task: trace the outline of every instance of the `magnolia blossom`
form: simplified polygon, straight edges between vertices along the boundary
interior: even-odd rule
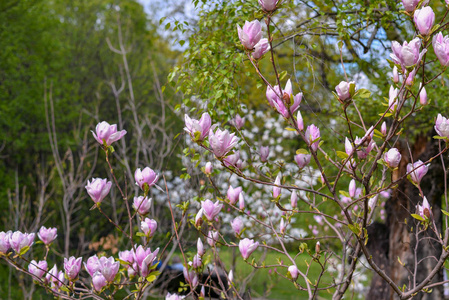
[[[99,259],[96,254],[95,256],[91,256],[87,261],[88,262],[83,263],[86,270],[90,275],[91,276],[93,277],[95,273],[96,272],[100,270],[100,264]]]
[[[293,280],[296,281],[297,277],[298,279],[299,272],[298,267],[297,269],[296,265],[292,265],[288,267],[288,271],[290,274]]]
[[[130,250],[120,251],[119,254],[119,259],[128,263],[128,264],[125,265],[126,268],[129,268],[134,262],[134,255],[135,257],[134,250],[132,249]]]
[[[257,60],[259,59],[266,53],[270,50],[270,45],[267,38],[263,38],[255,45],[254,50],[251,55],[252,55],[253,58]]]
[[[233,282],[234,281],[233,270],[229,270],[231,271],[228,273],[228,283],[231,285]]]
[[[303,131],[304,129],[304,122],[301,114],[300,111],[298,111],[297,116],[297,126],[300,131]]]
[[[197,269],[201,267],[202,265],[202,260],[200,255],[196,254],[193,259],[192,263],[192,267],[195,269]]]
[[[319,145],[320,133],[320,129],[313,124],[307,127],[305,134],[305,138],[307,143],[311,148],[313,151],[317,151]]]
[[[194,270],[188,271],[188,269],[184,267],[183,271],[184,277],[187,283],[189,283],[194,287],[196,287],[198,285],[199,281],[198,277]]]
[[[432,43],[435,54],[440,62],[441,66],[448,66],[449,64],[449,36],[444,36],[440,31],[438,34],[433,37]]]
[[[335,89],[339,99],[343,102],[344,101],[352,97],[351,90],[351,88],[352,86],[354,91],[355,89],[355,82],[353,81],[349,82],[343,81],[341,81],[336,87]]]
[[[244,226],[243,221],[238,217],[237,217],[231,221],[231,224],[232,228],[237,235],[239,235],[241,232]]]
[[[310,163],[311,159],[311,154],[303,154],[301,153],[294,156],[295,161],[300,169],[302,169]]]
[[[204,247],[202,242],[200,237],[199,239],[198,237],[197,246],[197,254],[201,256],[203,256],[205,253]]]
[[[449,138],[449,119],[448,119],[444,117],[440,114],[438,114],[434,127],[439,136]]]
[[[53,290],[58,290],[60,286],[61,287],[65,280],[64,276],[64,272],[58,270],[56,263],[53,268],[46,274],[46,282],[52,283],[51,284],[51,286]]]
[[[398,89],[393,87],[394,86],[390,86],[389,95],[389,110],[392,112],[396,109],[398,101],[397,102],[398,94]]]
[[[207,200],[201,202],[202,209],[204,214],[209,221],[213,221],[215,217],[219,214],[223,206],[223,204],[218,201],[217,200],[214,204],[211,200],[207,199]]]
[[[239,196],[239,209],[242,210],[244,209],[245,205],[245,203],[243,193],[240,193]]]
[[[408,86],[413,86],[414,81],[416,74],[416,73],[418,69],[416,68],[414,68],[410,73],[409,71],[405,84]]]
[[[296,192],[294,190],[291,195],[291,199],[290,200],[292,208],[296,208],[297,207],[298,197]]]
[[[195,218],[195,226],[197,226],[197,227],[202,225],[203,219],[202,221],[203,213],[203,209],[201,208],[198,212]]]
[[[157,227],[157,223],[155,220],[147,218],[144,218],[146,219],[142,222],[141,223],[141,228],[144,234],[150,237],[151,237],[155,234]]]
[[[423,200],[423,204],[422,206],[418,204],[418,213],[421,217],[426,218],[426,217],[429,218],[432,216],[432,211],[429,203],[426,197],[424,197]]]
[[[255,20],[251,22],[245,21],[245,24],[242,29],[238,24],[237,26],[239,39],[244,47],[249,50],[252,50],[255,46],[260,40],[262,36],[262,28],[261,23],[257,20]]]
[[[149,275],[150,271],[149,268],[153,263],[156,260],[158,252],[159,252],[159,248],[152,252],[150,248],[145,249],[141,244],[140,246],[136,248],[136,250],[134,254],[135,255],[134,259],[138,266],[140,271],[141,275],[145,277]]]
[[[353,146],[347,137],[345,139],[345,151],[348,156],[351,156],[353,154],[354,148]]]
[[[28,266],[28,271],[32,274],[41,279],[48,269],[48,265],[46,261],[45,260],[37,262],[34,260],[32,260]]]
[[[394,148],[392,148],[387,152],[385,153],[384,158],[385,162],[387,163],[390,168],[394,168],[398,167],[402,157],[398,149]]]
[[[10,238],[12,234],[12,231],[8,231],[6,232],[2,231],[1,233],[0,231],[0,253],[6,254],[11,247],[10,244]]]
[[[428,171],[428,167],[420,160],[419,160],[414,163],[409,163],[407,166],[407,171],[410,175],[411,180],[416,184],[419,184],[424,176]]]
[[[134,178],[135,176],[136,183],[144,192],[145,188],[145,185],[148,185],[148,187],[155,185],[158,180],[159,175],[155,173],[151,168],[147,167],[142,170],[139,168],[135,171]]]
[[[357,155],[359,159],[365,159],[374,147],[376,143],[372,140],[374,131],[372,126],[370,127],[363,138],[356,137],[356,138],[354,142],[357,147],[358,147],[357,151]]]
[[[288,118],[289,116],[289,112],[286,106],[286,102],[290,103],[290,99],[293,98],[293,102],[290,107],[290,111],[292,114],[298,109],[302,99],[303,93],[299,93],[293,96],[293,92],[291,83],[290,78],[287,82],[284,90],[281,90],[279,86],[277,85],[272,88],[269,86],[267,86],[266,96],[270,106],[274,107],[283,117]]]
[[[259,4],[262,8],[265,11],[270,12],[274,10],[275,10],[277,4],[279,0],[258,0]]]
[[[208,233],[207,241],[210,246],[213,247],[214,247],[219,238],[219,235],[217,231],[210,230]]]
[[[288,224],[285,222],[283,218],[282,218],[280,222],[280,233],[283,234],[284,234]]]
[[[418,4],[419,4],[420,0],[401,0],[403,4],[406,11],[409,12],[413,12]]]
[[[389,55],[393,60],[395,64],[399,64],[404,72],[408,67],[412,67],[420,62],[424,54],[428,50],[424,49],[420,52],[421,42],[420,38],[416,38],[409,42],[405,41],[401,46],[397,41],[392,41],[392,51],[394,52]]]
[[[240,187],[233,188],[232,186],[229,186],[227,193],[227,196],[231,204],[235,205],[237,202],[239,198],[240,193],[242,192],[242,188]]]
[[[280,174],[278,174],[274,183],[273,188],[273,198],[278,198],[280,196],[281,192],[281,188],[279,186],[281,185],[281,181],[282,175]]]
[[[268,159],[270,153],[270,149],[269,146],[261,146],[260,149],[260,158],[261,162],[266,162]]]
[[[33,233],[27,234],[29,233],[23,233],[19,231],[16,231],[10,235],[9,240],[10,246],[16,253],[20,253],[23,248],[27,247],[31,247],[34,242],[35,234]]]
[[[231,155],[226,156],[226,158],[224,158],[223,163],[224,163],[226,167],[231,167],[231,166],[239,168],[239,170],[242,165],[242,161],[240,159],[240,155],[239,151],[235,151],[235,153]]]
[[[211,175],[212,171],[213,171],[213,167],[211,162],[207,162],[204,169],[204,173],[207,175]]]
[[[355,196],[356,192],[356,183],[354,179],[353,178],[350,182],[349,187],[349,195],[352,199]]]
[[[414,13],[414,22],[417,28],[421,35],[428,35],[430,32],[434,24],[435,18],[435,14],[430,6],[426,6],[421,9],[416,10]]]
[[[117,125],[115,124],[111,125],[104,121],[96,125],[96,133],[92,132],[93,135],[96,140],[102,145],[105,143],[108,147],[109,146],[114,142],[119,140],[127,133],[126,130],[118,131],[117,130]]]
[[[165,300],[180,300],[186,298],[183,296],[181,296],[174,293],[173,294],[167,293],[166,298],[165,296]]]
[[[381,133],[385,136],[387,133],[387,126],[385,121],[384,121],[381,126]]]
[[[143,216],[149,213],[151,206],[152,202],[152,198],[142,197],[144,196],[140,196],[138,197],[134,197],[133,206],[134,210],[136,210],[139,214]]]
[[[249,258],[249,257],[257,248],[259,244],[258,242],[254,242],[254,241],[255,240],[246,238],[242,240],[240,240],[239,245],[239,249],[242,256],[245,260]]]
[[[57,235],[57,228],[48,228],[48,229],[44,226],[42,226],[37,234],[39,238],[44,244],[48,245],[50,244],[56,239]]]
[[[103,287],[107,285],[107,283],[105,277],[100,273],[102,272],[96,271],[92,276],[92,284],[94,288],[97,292],[101,291]]]
[[[213,152],[219,158],[224,156],[237,144],[239,139],[235,135],[234,133],[230,134],[227,130],[222,130],[218,128],[217,128],[215,132],[212,129],[209,134],[209,142]]]
[[[92,200],[96,203],[101,203],[103,199],[107,196],[110,190],[112,185],[112,181],[107,181],[107,179],[95,178],[93,178],[91,182],[88,181],[86,186],[85,187]]]
[[[107,258],[102,256],[99,260],[100,266],[100,270],[105,279],[109,282],[113,282],[116,275],[119,269],[120,265],[121,264],[112,257]]]
[[[211,126],[211,118],[210,116],[207,112],[202,114],[202,116],[199,120],[191,119],[186,113],[185,116],[185,126],[187,126],[183,129],[190,134],[192,138],[196,139],[198,141],[203,141],[208,134]],[[198,132],[199,136],[195,134]]]
[[[78,276],[79,273],[81,269],[82,261],[82,257],[76,258],[73,256],[68,259],[64,257],[64,267],[65,273],[69,280],[75,280]]]
[[[393,81],[394,83],[398,83],[399,81],[399,77],[398,70],[397,66],[394,66],[393,69]]]
[[[427,94],[425,87],[422,87],[420,93],[419,92],[420,104],[422,105],[426,105],[428,101]],[[421,83],[420,86],[421,88]]]

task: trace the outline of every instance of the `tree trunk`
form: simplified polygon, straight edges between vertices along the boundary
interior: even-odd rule
[[[386,272],[399,287],[413,287],[414,283],[418,284],[425,279],[436,263],[442,252],[441,245],[434,240],[425,237],[436,237],[430,226],[425,233],[419,235],[419,243],[416,248],[416,226],[419,222],[409,215],[416,213],[416,206],[422,203],[422,199],[417,188],[405,178],[399,184],[385,204],[387,216],[386,223],[382,224],[375,222],[369,227],[370,239],[368,246],[376,263]],[[441,203],[444,192],[444,173],[440,157],[431,162],[428,173],[423,177],[421,184],[422,191],[432,207],[433,218],[437,228],[441,232],[442,224]],[[406,143],[402,142],[397,146],[402,155],[402,160],[398,169],[393,174],[393,180],[405,175],[407,164],[419,160],[424,162],[439,152],[439,140],[430,138],[436,134],[432,132],[426,135],[419,135],[411,150],[412,158]],[[378,275],[374,273],[367,299],[373,300],[384,299],[397,299],[393,291],[386,282],[381,279]],[[419,293],[412,299],[421,299],[425,300],[436,299],[444,299],[443,286],[433,288],[431,294]],[[443,273],[440,272],[433,278],[433,282],[443,281]],[[413,275],[417,261],[416,280]]]

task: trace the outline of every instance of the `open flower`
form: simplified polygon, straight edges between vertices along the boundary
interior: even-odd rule
[[[31,246],[34,242],[35,234],[33,233],[27,234],[29,233],[23,233],[19,231],[16,231],[10,235],[9,242],[11,247],[16,253],[20,253],[23,248],[27,247],[31,247]]]
[[[142,170],[139,168],[136,170],[134,175],[135,177],[136,183],[144,192],[145,188],[145,183],[149,187],[155,185],[158,180],[159,175],[155,173],[151,168],[147,167]]]
[[[394,148],[392,148],[387,152],[385,153],[384,158],[385,162],[387,163],[390,168],[394,168],[398,167],[402,157],[398,149]]]
[[[239,242],[239,249],[242,256],[245,260],[249,258],[249,257],[257,248],[259,244],[258,242],[254,242],[254,240],[246,238]]]
[[[238,24],[237,26],[239,39],[244,47],[249,50],[252,50],[255,46],[260,40],[262,36],[262,28],[261,23],[257,20],[255,20],[251,22],[245,21],[245,24],[242,29]]]
[[[112,185],[112,181],[107,181],[107,179],[95,178],[93,178],[91,182],[88,181],[86,186],[85,187],[92,200],[96,203],[101,203],[103,199],[107,196],[110,190]]]
[[[76,258],[73,256],[68,259],[64,257],[64,267],[65,273],[69,280],[75,280],[78,276],[79,273],[81,269],[82,261],[82,257]]]
[[[424,197],[423,200],[423,204],[422,206],[418,204],[418,213],[421,217],[426,218],[426,217],[430,219],[432,215],[432,211],[429,203],[426,197]]]
[[[319,145],[320,135],[320,129],[313,124],[307,127],[305,134],[305,138],[307,143],[311,148],[313,151],[317,151]]]
[[[410,175],[411,181],[418,185],[424,176],[428,171],[428,167],[420,160],[419,160],[412,164],[410,162],[407,166],[407,171]]]
[[[269,86],[267,86],[266,96],[270,106],[274,107],[284,118],[289,118],[289,112],[286,105],[286,102],[290,103],[290,99],[293,98],[293,102],[290,107],[290,111],[292,115],[298,108],[301,102],[303,94],[299,93],[293,96],[292,84],[289,78],[284,89],[285,90],[281,90],[279,86],[277,85],[272,88]]]
[[[223,204],[218,201],[217,200],[214,204],[211,200],[207,199],[207,200],[201,202],[202,209],[204,214],[209,221],[213,221],[216,216],[218,215],[221,210],[223,206]]]
[[[404,72],[409,67],[414,66],[420,62],[423,56],[427,49],[424,49],[420,52],[421,41],[418,37],[409,42],[404,41],[403,45],[399,44],[396,40],[392,42],[392,51],[394,52],[389,55],[393,60],[395,64],[399,64]]]
[[[449,36],[444,36],[440,31],[438,34],[433,37],[432,43],[435,54],[440,62],[441,66],[448,66],[449,64]]]
[[[444,117],[440,114],[438,114],[434,127],[439,136],[449,138],[449,119],[448,119]]]
[[[222,130],[218,128],[217,128],[215,132],[212,129],[209,134],[209,142],[214,154],[219,158],[224,156],[237,144],[239,139],[235,135],[234,133],[230,134],[227,130]]]
[[[104,143],[108,146],[109,146],[114,142],[119,140],[127,133],[126,130],[118,131],[117,130],[117,125],[115,124],[111,125],[104,121],[96,125],[96,132],[95,134],[92,130],[93,137],[102,145],[104,145]]]
[[[44,244],[48,245],[50,244],[56,239],[57,235],[57,228],[48,228],[48,229],[44,226],[42,226],[37,234],[39,238]]]
[[[208,134],[211,126],[211,118],[210,116],[207,112],[202,114],[202,116],[199,120],[191,119],[186,113],[185,118],[185,126],[187,126],[183,129],[190,134],[192,138],[196,139],[198,141],[203,141]]]
[[[429,35],[430,32],[434,24],[435,18],[435,14],[430,6],[426,6],[421,9],[416,10],[414,13],[414,22],[420,34],[426,36],[424,35]]]

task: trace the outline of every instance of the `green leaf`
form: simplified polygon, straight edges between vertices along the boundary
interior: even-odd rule
[[[346,152],[340,151],[336,151],[337,156],[340,158],[345,159],[349,157],[349,156]]]
[[[19,256],[22,256],[29,251],[30,247],[28,246],[23,247],[20,251]]]
[[[411,214],[412,217],[420,221],[425,221],[425,219],[419,215],[415,214]]]
[[[297,150],[296,151],[297,156],[299,154],[309,154],[309,152],[305,149],[302,148]]]
[[[446,210],[441,210],[443,214],[446,214],[444,215],[449,216],[449,212],[445,211]]]
[[[443,139],[443,140],[447,139],[447,137],[437,136],[437,135],[432,137],[435,139]]]
[[[371,96],[371,92],[369,90],[365,89],[361,89],[357,92],[357,96],[361,98],[369,98]]]
[[[145,237],[146,235],[145,234],[141,232],[137,232],[136,235],[137,236],[141,237]]]

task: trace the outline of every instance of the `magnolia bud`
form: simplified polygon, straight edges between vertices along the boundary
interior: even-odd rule
[[[292,208],[296,208],[297,207],[298,197],[296,192],[294,190],[291,195],[291,204]]]
[[[387,129],[386,122],[384,121],[381,126],[381,132],[385,137],[387,133]]]
[[[298,111],[297,116],[297,125],[299,130],[302,131],[304,130],[304,124],[302,116],[300,112],[301,111]]]
[[[427,94],[425,87],[424,86],[421,90],[420,95],[419,93],[420,100],[420,104],[422,105],[426,105],[428,101]]]
[[[394,83],[398,83],[399,82],[399,78],[398,69],[396,66],[394,66],[393,71],[393,81]]]
[[[315,251],[318,255],[320,252],[320,243],[319,240],[316,244],[315,249]]]
[[[204,169],[204,173],[207,175],[210,175],[212,173],[213,169],[212,164],[211,162],[207,162]]]
[[[352,179],[349,185],[349,194],[352,199],[355,195],[356,191],[356,183],[354,179]]]

